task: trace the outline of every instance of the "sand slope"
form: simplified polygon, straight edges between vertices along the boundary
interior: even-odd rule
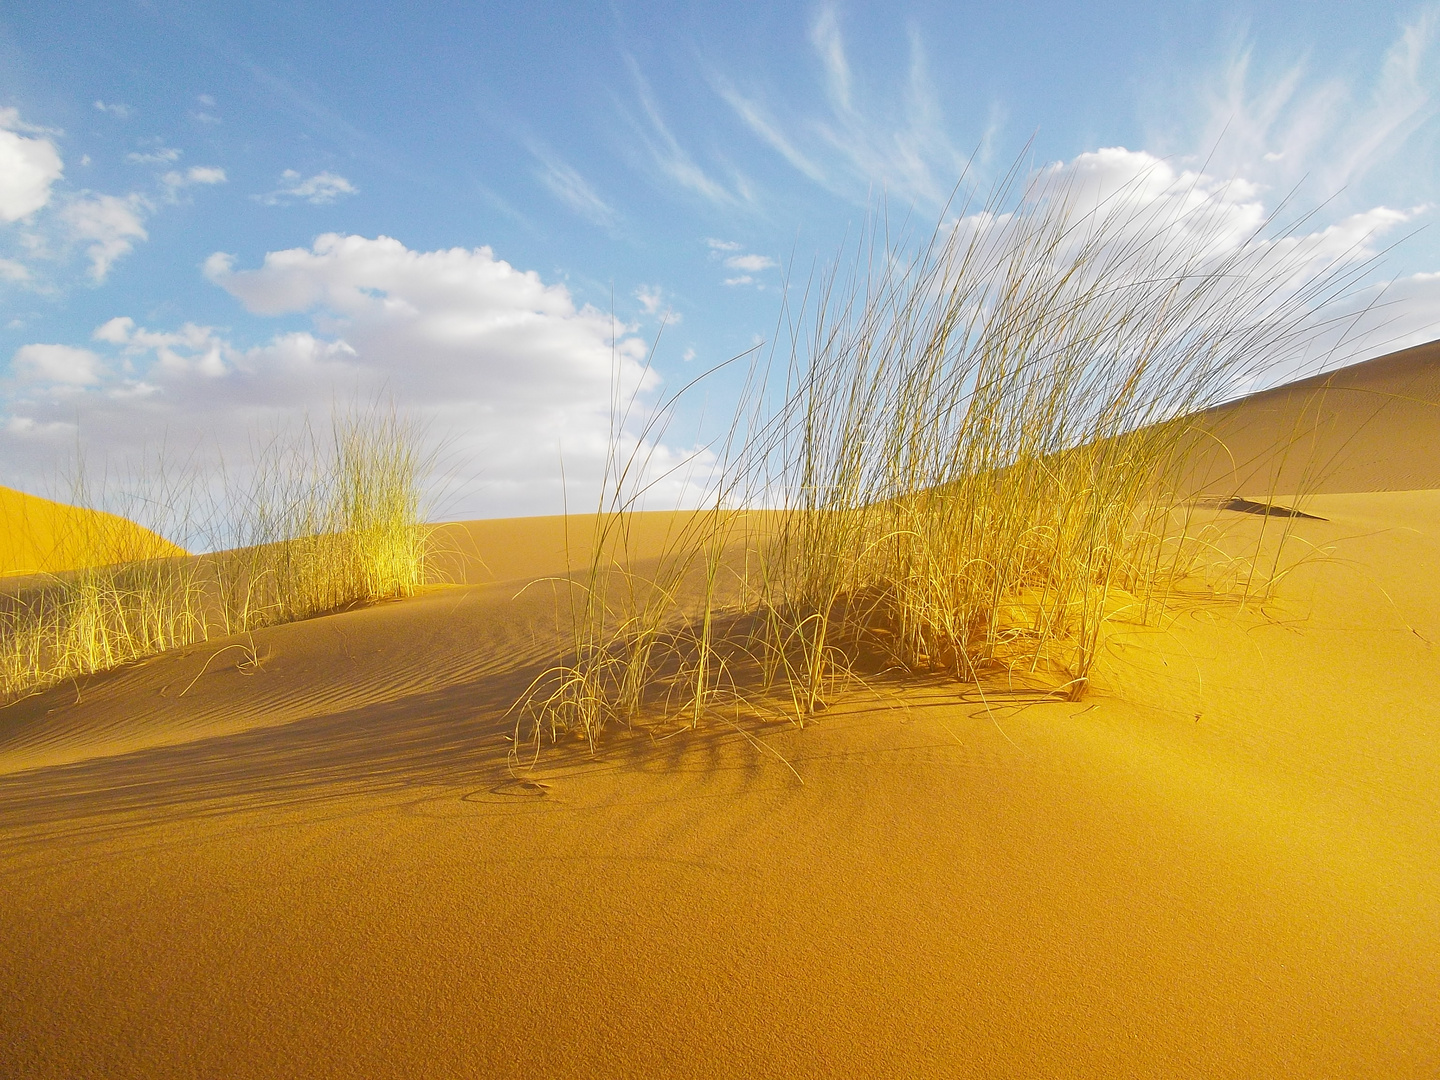
[[[61,572],[91,566],[104,565],[136,558],[156,558],[186,554],[183,550],[136,524],[114,515],[63,504],[0,486],[0,576]]]
[[[1440,488],[1440,340],[1259,393],[1201,415],[1199,425],[1210,433],[1199,441],[1210,448],[1185,483],[1192,491],[1218,495],[1311,492],[1336,493]]]
[[[265,668],[246,677],[220,657],[181,699],[207,653],[168,656],[7,710],[0,735],[7,775],[0,781],[0,1074],[31,1076],[1434,1076],[1440,1057],[1440,661],[1440,491],[1322,497],[1328,521],[1295,523],[1329,558],[1301,567],[1268,617],[1201,606],[1147,641],[1114,640],[1103,675],[1111,688],[1078,705],[994,703],[938,686],[857,699],[803,731],[758,732],[805,780],[733,732],[615,740],[599,758],[557,752],[522,783],[505,770],[504,710],[544,653],[534,637],[539,611],[512,602],[513,585],[475,585],[255,635]],[[119,743],[66,752],[107,726]]]
[[[546,661],[561,585],[525,582],[566,568],[565,523],[556,518],[447,526],[453,585],[419,597],[173,653],[0,709],[0,1075],[34,1077],[1012,1077],[1436,1077],[1440,1063],[1440,490],[1384,490],[1385,483],[1428,475],[1423,431],[1384,454],[1348,458],[1358,492],[1317,494],[1305,506],[1320,519],[1286,519],[1299,560],[1263,611],[1195,600],[1162,627],[1119,629],[1109,638],[1087,701],[1064,705],[943,684],[862,690],[809,726],[618,734],[592,759],[580,744],[550,750],[528,774],[508,769],[509,704]],[[1235,537],[1281,526],[1275,519],[1214,509]],[[1390,421],[1350,413],[1352,450]],[[655,515],[642,521],[641,549],[675,524]],[[252,648],[260,670],[236,663]]]

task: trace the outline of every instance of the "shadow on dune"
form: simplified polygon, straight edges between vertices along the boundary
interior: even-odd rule
[[[610,730],[595,756],[582,740],[543,745],[537,758],[532,742],[512,756],[515,717],[511,707],[552,659],[527,650],[506,661],[483,663],[473,676],[327,711],[324,694],[315,694],[317,706],[293,720],[167,745],[0,775],[0,849],[60,840],[83,845],[138,826],[165,826],[202,817],[217,818],[264,810],[347,813],[345,803],[358,799],[388,802],[425,789],[427,799],[439,788],[468,801],[516,802],[545,797],[555,776],[618,770],[671,773],[752,771],[775,764],[755,739],[790,727],[784,720],[746,722],[745,732],[723,722],[702,724],[700,728]],[[393,621],[412,604],[377,612]],[[153,684],[174,676],[158,670],[146,680]],[[394,674],[372,671],[378,685]],[[467,643],[447,634],[457,651]],[[44,717],[45,700],[31,710]]]

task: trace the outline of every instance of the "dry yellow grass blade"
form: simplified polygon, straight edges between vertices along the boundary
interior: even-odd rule
[[[209,490],[196,478],[149,502],[164,520],[155,531],[89,507],[102,500],[79,487],[79,507],[60,507],[51,519],[65,522],[64,550],[104,558],[14,580],[0,596],[0,699],[9,700],[63,680],[114,667],[164,650],[376,600],[413,594],[425,579],[430,530],[421,520],[421,483],[428,464],[418,430],[393,413],[372,409],[335,417],[328,446],[306,429],[296,438],[274,440],[258,450],[251,479],[245,488],[224,490],[222,507],[207,518],[229,546],[205,543],[203,510]],[[196,533],[210,553],[192,557],[158,533]]]
[[[564,659],[522,701],[536,737],[578,729],[592,745],[607,722],[632,720],[647,704],[695,722],[718,701],[779,699],[800,723],[866,668],[948,675],[967,683],[997,675],[1073,698],[1082,696],[1106,624],[1158,618],[1179,585],[1201,576],[1241,597],[1266,590],[1266,572],[1258,558],[1233,558],[1215,574],[1214,538],[1193,533],[1183,483],[1194,456],[1225,437],[1208,412],[1272,365],[1301,361],[1326,327],[1326,305],[1345,293],[1359,271],[1353,259],[1320,260],[1304,245],[1276,243],[1274,221],[1237,238],[1214,195],[1167,201],[1143,197],[1147,177],[1099,195],[1043,170],[1016,192],[1009,177],[983,203],[946,218],[919,250],[878,240],[818,280],[787,319],[791,346],[785,389],[777,395],[757,368],[719,460],[709,505],[644,573],[625,558],[624,533],[644,488],[646,439],[608,474],[590,567],[580,582]],[[735,682],[748,669],[749,690]]]

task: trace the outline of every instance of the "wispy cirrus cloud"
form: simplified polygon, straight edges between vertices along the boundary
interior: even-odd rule
[[[710,85],[745,127],[803,176],[832,193],[863,204],[878,188],[905,201],[937,206],[945,201],[972,154],[958,149],[930,73],[928,57],[919,31],[909,33],[909,59],[902,82],[885,99],[867,92],[852,69],[838,10],[829,5],[821,7],[810,25],[809,42],[818,73],[818,88],[823,107],[807,114],[775,107],[760,91],[741,91],[729,77],[711,72]],[[982,145],[993,138],[1000,114],[993,109]]]
[[[536,179],[559,201],[580,216],[604,228],[614,228],[619,216],[614,208],[602,198],[578,171],[545,145],[535,140],[529,140],[526,147],[539,165],[534,174]]]
[[[641,116],[637,117],[626,108],[621,109],[650,160],[665,180],[722,207],[737,207],[753,203],[753,195],[749,182],[738,170],[731,168],[731,181],[728,186],[715,178],[694,160],[671,131],[649,83],[633,58],[626,56]]]
[[[1236,36],[1210,70],[1184,78],[1181,88],[1152,95],[1163,115],[1151,118],[1147,142],[1161,152],[1205,157],[1211,171],[1242,175],[1257,183],[1289,189],[1305,183],[1317,198],[1328,198],[1345,189],[1353,201],[1382,196],[1409,179],[1431,188],[1440,175],[1435,157],[1440,115],[1440,70],[1435,53],[1440,28],[1440,5],[1430,4],[1403,23],[1376,65],[1367,71],[1359,65],[1319,72],[1307,56],[1268,66],[1257,44],[1244,31]]]
[[[159,144],[153,150],[131,152],[126,155],[127,161],[137,164],[168,164],[177,161],[183,153],[179,150]]]

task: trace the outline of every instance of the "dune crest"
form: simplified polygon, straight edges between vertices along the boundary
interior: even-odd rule
[[[61,503],[0,486],[0,577],[46,573],[51,574],[145,558],[183,556],[185,551],[142,526],[116,515]]]

